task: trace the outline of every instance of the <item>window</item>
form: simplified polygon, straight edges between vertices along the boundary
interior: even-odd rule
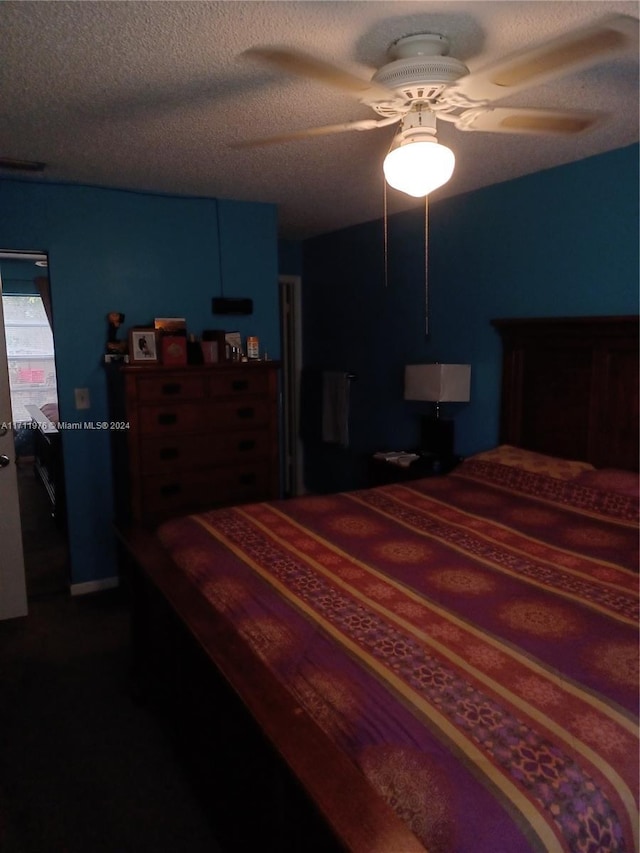
[[[30,417],[25,407],[31,403],[40,407],[45,404],[57,402],[57,394],[53,337],[40,295],[2,295],[13,422],[29,421]]]

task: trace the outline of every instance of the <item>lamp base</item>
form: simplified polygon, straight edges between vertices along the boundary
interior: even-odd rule
[[[453,456],[454,448],[454,424],[453,420],[443,418],[425,417],[421,419],[421,439],[420,448],[423,453],[435,454],[447,457]]]

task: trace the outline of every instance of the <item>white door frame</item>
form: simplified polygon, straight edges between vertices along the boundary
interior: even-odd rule
[[[283,424],[284,494],[291,497],[305,493],[303,470],[303,446],[300,435],[300,396],[302,365],[302,288],[301,275],[279,275],[281,321],[283,384]]]
[[[0,540],[2,544],[2,552],[0,556],[0,619],[24,616],[28,613],[19,499],[16,465],[15,437],[12,425],[12,415],[2,302],[0,298],[0,453],[1,461],[10,460],[0,468]],[[0,297],[2,295],[2,284],[0,275]]]

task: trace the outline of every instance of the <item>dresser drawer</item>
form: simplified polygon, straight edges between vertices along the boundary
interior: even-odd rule
[[[211,429],[231,429],[241,427],[263,426],[268,424],[271,419],[271,406],[267,397],[245,398],[234,401],[218,402],[212,402],[207,408]]]
[[[250,366],[236,370],[210,376],[210,397],[242,396],[266,394],[269,390],[269,376],[267,372],[262,370],[255,370]]]
[[[179,472],[173,474],[146,476],[141,481],[142,516],[161,516],[175,512],[192,510],[199,507],[213,507],[231,503],[257,501],[273,497],[269,492],[269,462],[259,462],[254,464]]]
[[[182,470],[202,465],[233,464],[267,458],[269,454],[270,444],[268,433],[264,429],[258,430],[236,431],[229,433],[193,435],[185,437],[178,435],[168,435],[160,437],[146,437],[140,443],[139,452],[141,469],[144,474],[161,473],[165,471]]]
[[[204,423],[205,409],[198,403],[176,403],[173,405],[141,406],[138,411],[139,415],[139,427],[142,435],[155,435],[190,432],[199,430],[203,432],[207,430],[209,424]]]
[[[174,375],[165,377],[161,376],[137,377],[136,384],[138,400],[143,403],[148,402],[191,399],[199,399],[204,398],[207,392],[207,379],[203,376]]]

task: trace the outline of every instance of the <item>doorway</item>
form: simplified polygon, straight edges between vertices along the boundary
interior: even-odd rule
[[[70,583],[69,555],[64,494],[64,479],[62,459],[62,436],[55,425],[59,422],[53,329],[47,253],[1,251],[0,256],[0,292],[2,300],[6,360],[10,394],[13,447],[17,483],[25,580],[28,600],[68,592]]]
[[[283,395],[283,491],[285,498],[305,494],[303,472],[303,447],[300,435],[300,397],[302,362],[302,323],[301,276],[279,276],[280,300],[280,317],[282,349]]]

